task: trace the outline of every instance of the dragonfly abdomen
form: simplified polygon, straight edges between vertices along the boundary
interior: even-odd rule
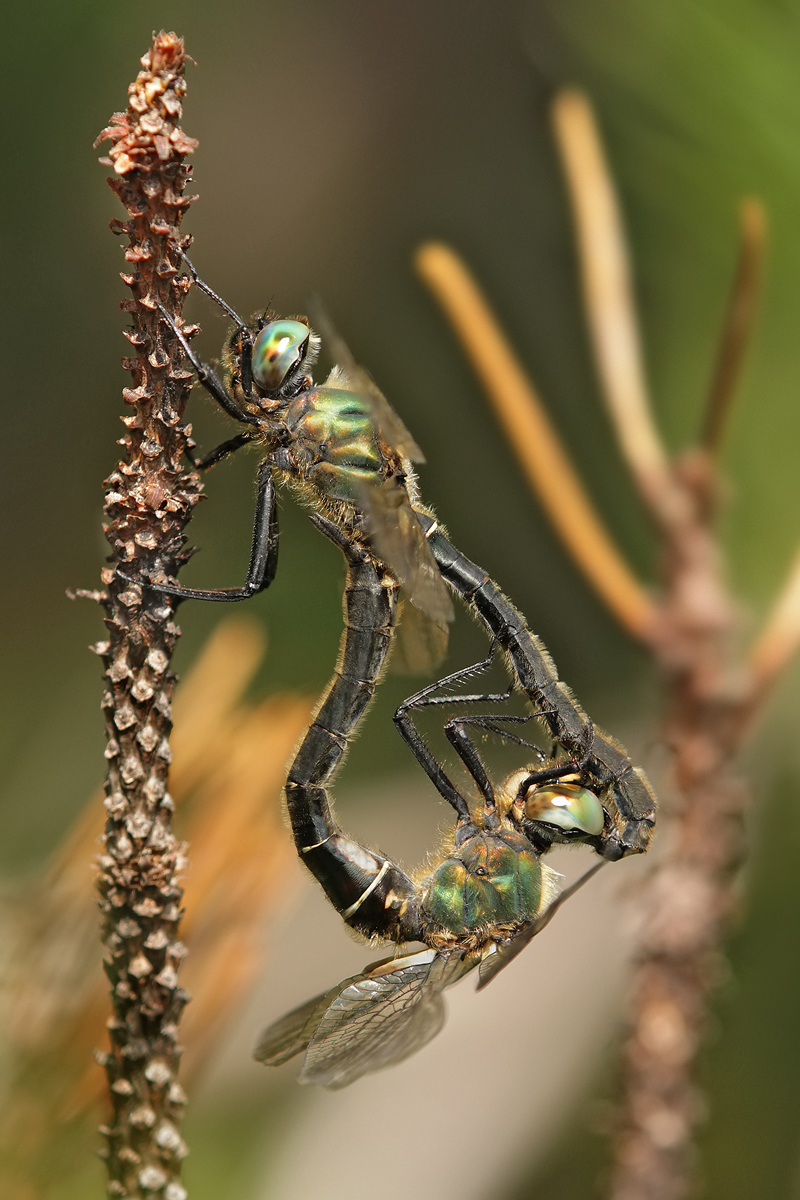
[[[455,550],[440,531],[436,530],[429,535],[429,543],[442,575],[482,618],[496,640],[509,654],[515,674],[556,739],[574,757],[586,757],[592,745],[592,724],[559,678],[554,662],[546,649],[530,631],[523,617],[482,569]],[[423,518],[423,527],[430,519]]]
[[[288,812],[298,854],[321,885],[344,921],[367,935],[409,940],[419,937],[417,891],[411,879],[393,861],[360,845],[342,832],[333,815],[326,785],[331,781],[347,747],[349,738],[371,699],[387,658],[396,617],[397,587],[391,576],[363,552],[317,517],[317,523],[341,546],[348,560],[348,580],[344,602],[345,626],[338,666],[290,766],[285,791]]]
[[[657,803],[655,795],[644,771],[633,765],[623,750],[609,736],[596,731],[592,753],[594,774],[598,781],[610,787],[615,804],[623,820],[619,835],[620,854],[645,851],[647,847],[656,818]]]

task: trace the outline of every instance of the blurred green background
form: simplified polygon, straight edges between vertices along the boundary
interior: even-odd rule
[[[194,160],[196,203],[187,220],[197,269],[242,313],[271,302],[283,312],[301,311],[310,292],[321,293],[345,336],[427,451],[420,486],[459,546],[496,576],[543,638],[589,713],[657,763],[658,686],[642,653],[617,630],[565,557],[526,488],[447,327],[411,271],[411,254],[421,240],[441,237],[467,256],[536,381],[602,512],[642,577],[654,579],[654,547],[601,410],[586,339],[566,200],[548,125],[548,99],[561,83],[583,85],[596,105],[629,229],[649,370],[659,419],[671,449],[682,449],[698,431],[735,252],[737,203],[746,194],[761,197],[770,217],[770,247],[764,304],[724,454],[729,490],[723,533],[748,635],[756,630],[786,572],[800,533],[797,460],[800,443],[800,5],[772,0],[553,0],[489,4],[466,0],[191,3],[47,3],[6,12],[2,72],[5,179],[3,206],[5,438],[2,478],[3,780],[0,861],[9,879],[31,870],[53,850],[103,773],[98,664],[84,648],[103,634],[96,607],[64,599],[66,587],[94,586],[105,548],[100,529],[101,481],[113,467],[122,403],[121,248],[106,226],[121,211],[90,144],[126,95],[153,28],[175,28],[198,65],[189,69],[183,128],[201,142]],[[746,765],[758,795],[747,919],[736,935],[704,1069],[712,1100],[701,1171],[708,1197],[800,1197],[800,969],[798,965],[798,673],[781,685]],[[270,1150],[320,1107],[284,1074],[278,1083],[229,1073],[204,1091],[188,1127],[187,1183],[195,1200],[304,1195],[272,1182]],[[278,581],[248,609],[268,625],[270,649],[259,689],[315,691],[329,678],[340,631],[341,563],[287,498]],[[572,1113],[546,1146],[522,1137],[495,1176],[494,1198],[592,1196],[603,1156],[597,1114],[613,1091],[613,1027],[573,1088]],[[245,574],[255,462],[242,456],[214,472],[190,535],[202,549],[183,577],[197,586],[232,585]],[[412,769],[388,717],[409,684],[390,676],[338,787],[357,796],[346,812],[355,828],[361,797]],[[185,669],[221,616],[213,605],[182,608],[178,669]],[[388,1164],[417,1152],[393,1133],[393,1076],[377,1084]],[[189,311],[203,322],[200,353],[217,355],[227,327],[219,312],[193,295]],[[196,393],[189,410],[201,447],[226,436],[223,419]],[[442,1156],[475,1154],[467,1131],[488,1099],[478,1088],[467,1104],[463,1143],[443,1145]],[[453,669],[481,644],[463,620],[453,637]],[[102,1194],[96,1166],[54,1195]],[[310,892],[309,922],[329,920],[320,896]],[[354,1161],[351,1196],[374,1194]],[[530,1090],[546,1088],[531,1051]],[[335,1142],[338,1096],[324,1110]],[[417,1136],[437,1138],[435,1118]]]

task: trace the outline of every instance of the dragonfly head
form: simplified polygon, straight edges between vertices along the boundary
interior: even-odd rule
[[[249,365],[253,383],[260,397],[273,401],[292,395],[305,375],[316,359],[319,347],[319,339],[304,320],[262,317],[259,321],[256,334],[250,348]]]
[[[598,796],[572,779],[559,780],[542,785],[537,783],[536,772],[521,770],[514,773],[506,782],[503,789],[504,806],[515,823],[522,828],[536,846],[543,849],[555,842],[596,839],[602,834],[606,820],[606,815]]]

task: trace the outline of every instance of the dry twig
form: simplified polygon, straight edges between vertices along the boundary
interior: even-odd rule
[[[638,638],[646,638],[653,625],[656,611],[648,594],[622,556],[589,499],[552,423],[471,274],[455,253],[442,243],[423,245],[416,254],[416,269],[446,312],[488,394],[489,399],[530,484],[566,548],[621,625]]]
[[[732,284],[720,339],[718,353],[711,384],[701,442],[709,453],[714,454],[718,452],[736,388],[738,384],[748,346],[751,339],[760,296],[766,240],[766,215],[761,202],[751,198],[742,202],[739,215],[739,260]]]
[[[571,199],[585,305],[598,373],[623,454],[644,499],[669,521],[682,513],[681,499],[672,485],[667,456],[651,412],[626,243],[614,185],[608,170],[591,107],[581,93],[567,89],[557,96],[552,107],[552,123]]]
[[[722,942],[738,903],[734,876],[743,856],[742,819],[751,797],[733,764],[768,689],[800,645],[800,559],[747,661],[734,650],[738,607],[729,594],[715,524],[720,489],[708,451],[717,447],[752,323],[763,244],[764,217],[752,201],[743,209],[742,252],[719,351],[704,446],[671,462],[663,449],[645,385],[621,219],[591,110],[583,97],[569,90],[556,99],[552,113],[574,210],[586,309],[598,369],[620,445],[661,538],[662,596],[648,603],[646,621],[633,620],[615,585],[610,591],[592,564],[596,526],[607,544],[612,542],[585,498],[593,521],[572,515],[569,530],[547,499],[550,484],[540,468],[526,474],[556,529],[593,586],[624,627],[648,643],[665,676],[667,702],[662,734],[674,753],[675,804],[661,817],[660,852],[639,905],[643,909],[634,971],[630,1024],[624,1047],[623,1096],[614,1147],[613,1200],[682,1200],[692,1188],[693,1135],[704,1110],[694,1072],[716,979]],[[500,419],[520,460],[535,458],[536,448],[518,442],[542,429],[541,403],[504,344],[494,343],[494,322],[472,280],[450,250],[429,247],[422,250],[423,275],[444,307],[497,408],[497,395],[512,391],[520,413]],[[507,362],[513,363],[513,387],[508,382]],[[619,579],[630,573],[623,561]]]

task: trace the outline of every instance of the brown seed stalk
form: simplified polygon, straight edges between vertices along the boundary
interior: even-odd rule
[[[99,139],[113,142],[106,162],[116,174],[108,181],[128,211],[128,220],[111,222],[113,231],[127,238],[123,279],[132,296],[120,305],[132,320],[126,335],[134,352],[122,362],[132,375],[132,386],[122,392],[133,413],[124,418],[123,456],[106,482],[104,529],[112,551],[102,575],[108,640],[96,647],[105,665],[106,689],[102,703],[107,729],[106,826],[98,880],[106,973],[111,984],[110,1051],[103,1055],[113,1112],[105,1127],[109,1196],[185,1198],[179,1172],[185,1148],[179,1132],[185,1096],[177,1080],[179,1058],[178,1023],[188,995],[178,985],[178,969],[185,950],[177,936],[183,896],[178,877],[187,864],[172,829],[172,801],[167,790],[172,691],[176,679],[168,668],[179,633],[171,600],[120,578],[119,567],[130,577],[172,576],[186,559],[184,529],[200,493],[199,479],[181,464],[190,430],[182,423],[191,377],[182,367],[182,349],[158,308],[159,302],[178,323],[189,280],[181,274],[181,220],[192,199],[184,195],[191,169],[184,162],[197,144],[180,129],[185,57],[182,39],[162,31],[141,60],[143,68],[130,88],[128,110],[115,114]]]
[[[671,808],[662,810],[651,872],[638,896],[639,926],[629,1022],[623,1047],[622,1096],[614,1127],[613,1164],[608,1194],[614,1200],[685,1200],[695,1185],[695,1135],[706,1108],[697,1079],[697,1064],[727,933],[738,906],[737,875],[744,854],[743,821],[752,799],[735,761],[775,680],[800,648],[800,558],[796,561],[763,631],[746,657],[738,649],[740,605],[729,589],[717,524],[721,485],[713,462],[753,324],[764,245],[764,213],[754,201],[743,206],[740,260],[719,351],[702,445],[674,459],[664,449],[646,384],[622,222],[596,123],[586,98],[570,89],[554,99],[553,121],[574,213],[585,305],[599,378],[619,443],[657,533],[662,575],[660,595],[649,596],[633,575],[581,489],[579,506],[549,504],[548,463],[535,464],[544,428],[548,445],[557,445],[558,478],[576,474],[543,413],[536,391],[495,333],[496,322],[465,268],[449,249],[427,246],[418,254],[418,267],[451,321],[550,520],[584,574],[622,626],[647,645],[664,681],[665,716],[661,734],[673,752],[673,794]],[[602,562],[615,569],[608,577],[597,572]]]

